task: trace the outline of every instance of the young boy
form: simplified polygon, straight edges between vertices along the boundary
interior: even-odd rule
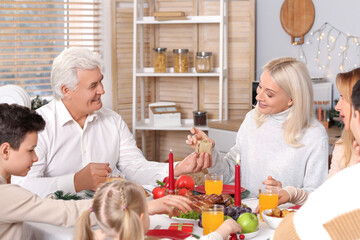
[[[21,239],[23,222],[29,221],[46,223],[64,226],[73,226],[82,212],[89,209],[92,204],[92,200],[68,201],[56,200],[45,198],[44,199],[24,189],[17,185],[7,184],[6,179],[11,175],[22,176],[26,176],[32,165],[38,158],[34,150],[37,144],[38,132],[44,129],[46,123],[41,116],[25,107],[17,105],[0,104],[0,211],[0,239],[9,239],[14,240]],[[181,196],[169,195],[168,196],[148,202],[149,213],[152,215],[166,213],[172,216],[174,207],[186,213],[192,210],[190,206],[191,201]]]
[[[65,201],[49,199],[43,199],[19,186],[11,184],[7,184],[6,180],[10,175],[25,176],[31,168],[32,164],[38,160],[37,156],[34,150],[37,144],[38,132],[44,129],[45,122],[41,116],[25,107],[17,105],[0,104],[0,190],[1,194],[0,201],[0,239],[21,239],[23,222],[27,221],[47,223],[64,226],[70,226],[74,225],[79,215],[85,210],[89,209],[91,205],[91,200],[71,201]]]
[[[357,157],[358,162],[360,162],[360,112],[360,80],[354,85],[351,99],[352,105],[352,109],[353,117],[351,118],[350,127],[353,134],[355,138],[354,145],[353,144],[355,156]]]

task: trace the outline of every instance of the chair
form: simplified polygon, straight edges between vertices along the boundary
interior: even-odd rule
[[[7,85],[0,87],[0,103],[16,104],[30,108],[31,108],[31,102],[30,97],[24,89],[16,85]],[[11,175],[7,180],[8,183],[12,182],[11,181]]]
[[[6,85],[0,87],[0,103],[16,104],[30,108],[31,108],[31,102],[30,97],[27,93],[22,87],[15,85]]]

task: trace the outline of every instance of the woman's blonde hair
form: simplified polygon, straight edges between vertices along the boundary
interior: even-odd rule
[[[95,215],[97,223],[105,234],[113,239],[121,239],[144,240],[144,231],[140,217],[140,214],[145,213],[146,203],[145,194],[141,186],[135,183],[126,181],[114,181],[103,184],[96,192],[94,196],[92,208],[84,212],[77,221],[75,229],[75,240],[93,240],[94,236],[91,228],[90,217],[92,211]]]
[[[293,58],[287,58],[280,58],[269,61],[263,68],[264,70],[269,72],[272,80],[279,85],[292,100],[293,102],[288,116],[283,124],[284,136],[285,141],[290,145],[294,147],[301,147],[299,140],[302,136],[302,130],[310,127],[313,117],[313,92],[311,80],[309,72],[305,64]],[[257,103],[255,110],[255,120],[259,128],[260,127],[268,115],[260,113]]]
[[[352,117],[352,109],[351,96],[353,87],[360,78],[360,68],[356,68],[351,71],[337,74],[336,79],[336,85],[340,93],[350,106],[350,116],[349,122]],[[343,146],[344,150],[341,161],[342,161],[342,168],[348,167],[352,154],[352,144],[354,140],[354,136],[350,130],[343,129],[342,134],[340,140],[335,143]]]

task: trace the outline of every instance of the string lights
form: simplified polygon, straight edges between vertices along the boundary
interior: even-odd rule
[[[342,43],[339,47],[338,57],[340,58],[339,68],[341,72],[346,70],[346,64],[350,65],[350,63],[347,63],[348,57],[348,53],[356,53],[357,57],[355,65],[347,67],[352,68],[352,67],[357,68],[360,64],[360,37],[348,34],[341,31],[337,28],[326,22],[319,28],[306,36],[305,41],[306,45],[311,45],[314,41],[316,45],[316,54],[314,60],[319,70],[327,70],[333,57],[333,53],[336,48],[336,45]],[[300,59],[306,63],[307,63],[307,58],[304,50],[303,45],[299,45],[298,54]]]

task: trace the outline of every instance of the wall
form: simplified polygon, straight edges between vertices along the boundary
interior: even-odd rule
[[[280,10],[284,0],[256,0],[256,80],[260,78],[262,71],[262,67],[270,60],[277,57],[290,56],[300,59],[298,54],[299,46],[293,46],[289,35],[283,30],[280,20]],[[315,20],[311,30],[307,35],[311,32],[320,28],[323,23],[327,22],[343,32],[352,35],[360,37],[360,29],[359,25],[360,19],[359,8],[360,10],[360,1],[356,0],[313,0],[315,8]],[[345,34],[338,39],[337,44],[331,55],[332,58],[328,70],[320,70],[314,60],[317,52],[317,41],[315,37],[312,44],[304,44],[303,48],[307,58],[307,65],[312,77],[326,77],[334,84],[336,75],[339,71],[340,59],[338,55],[340,51],[340,46],[345,44],[346,39]],[[360,47],[356,50],[355,46],[351,42],[348,54],[348,59],[345,63],[345,72],[353,69],[356,62],[360,67]],[[335,85],[333,85],[333,98],[338,99],[339,95]],[[327,55],[322,54],[320,59],[322,63],[326,63]],[[327,28],[326,33],[331,28]]]
[[[101,15],[103,16],[101,25],[102,27],[102,49],[104,65],[105,66],[103,82],[105,93],[102,97],[102,101],[104,106],[111,109],[113,108],[112,87],[112,72],[111,65],[112,67],[111,58],[111,17],[110,19],[111,14],[111,10],[110,1],[102,1],[102,10]]]

